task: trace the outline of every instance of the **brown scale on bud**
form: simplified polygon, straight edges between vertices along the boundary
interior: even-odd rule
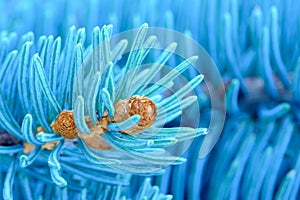
[[[79,133],[80,136],[85,142],[89,147],[100,150],[110,150],[113,148],[107,144],[103,139],[102,136],[106,130],[108,130],[107,125],[108,127],[109,119],[107,116],[107,112],[106,110],[102,118],[102,119],[99,120],[95,126],[91,121],[89,117],[85,117],[85,121],[86,121],[88,126],[90,130],[90,134],[84,134],[80,132]]]
[[[129,129],[123,131],[123,132],[131,134],[137,134],[141,132],[143,130],[151,126],[154,122],[156,118],[157,114],[157,110],[156,106],[152,100],[148,98],[141,96],[133,96],[129,98],[122,100],[118,102],[114,105],[115,111],[114,117],[111,121],[117,122],[121,122],[136,114],[140,115],[141,117],[139,123],[135,126]]]
[[[33,151],[34,147],[35,146],[29,143],[25,142],[24,141],[23,146],[24,146],[23,151],[25,154],[28,154]]]
[[[112,147],[110,146],[103,140],[102,135],[96,134],[92,132],[89,134],[82,134],[81,132],[81,137],[89,147],[99,150],[112,150]]]
[[[62,136],[68,139],[73,139],[78,137],[78,132],[79,132],[75,124],[74,115],[72,111],[62,111],[58,116],[56,120],[51,125],[53,131],[58,133]]]
[[[47,142],[44,144],[43,144],[41,148],[47,150],[51,151],[51,149],[52,151],[57,144],[57,141],[53,141],[55,142]],[[25,142],[23,144],[24,148],[23,151],[25,154],[29,154],[33,150],[35,146],[29,143]],[[45,132],[46,132],[44,128],[40,126],[38,126],[37,129],[36,133]]]
[[[51,150],[53,150],[55,146],[56,146],[58,142],[56,141],[52,142],[46,142],[46,143],[42,145],[42,149]],[[44,132],[46,132],[44,128],[40,126],[38,127],[37,128],[37,133]]]

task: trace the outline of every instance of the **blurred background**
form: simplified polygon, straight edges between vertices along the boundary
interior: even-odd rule
[[[300,5],[296,0],[268,0],[262,1],[222,0],[164,0],[132,1],[126,0],[76,1],[60,0],[24,0],[20,1],[16,0],[7,1],[1,0],[0,5],[0,58],[2,62],[7,53],[19,47],[29,34],[35,35],[32,40],[37,41],[40,36],[61,36],[63,45],[71,26],[86,29],[86,43],[90,43],[92,30],[96,26],[113,25],[113,34],[138,27],[145,22],[151,27],[158,27],[176,30],[193,39],[203,46],[217,66],[224,82],[226,93],[226,121],[220,139],[210,154],[199,160],[198,153],[204,138],[196,138],[184,156],[188,159],[186,163],[178,166],[170,166],[162,176],[129,176],[126,183],[102,184],[100,178],[82,193],[81,189],[71,188],[68,194],[55,186],[48,189],[43,181],[43,175],[19,175],[15,184],[24,184],[24,179],[28,184],[27,196],[19,195],[15,199],[47,199],[66,198],[72,199],[85,193],[87,199],[97,199],[97,194],[92,190],[106,191],[106,196],[102,195],[100,199],[111,199],[114,194],[121,191],[130,198],[137,199],[143,198],[143,190],[148,191],[151,185],[157,185],[161,194],[170,194],[176,199],[300,199],[300,134],[299,130],[300,118]],[[0,191],[8,168],[8,157],[1,157]],[[201,116],[210,116],[210,98],[202,98],[201,103]],[[200,126],[208,124],[209,117],[203,117]],[[39,181],[43,182],[39,189],[36,193],[35,186]],[[160,199],[172,197],[161,195]],[[80,173],[76,179],[81,179]],[[86,182],[91,178],[85,177]],[[201,95],[202,91],[196,91]],[[53,198],[48,195],[53,194]]]

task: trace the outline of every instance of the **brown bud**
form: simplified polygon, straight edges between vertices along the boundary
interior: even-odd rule
[[[157,110],[156,106],[153,101],[148,98],[141,96],[133,96],[128,99],[122,100],[118,102],[114,105],[115,111],[114,117],[112,121],[119,122],[125,121],[125,120],[134,115],[137,114],[141,116],[139,123],[135,126],[129,129],[123,131],[123,132],[131,134],[136,134],[149,127],[153,124],[156,118],[157,114]]]
[[[56,132],[62,136],[69,139],[73,139],[78,137],[78,130],[75,124],[74,117],[74,115],[72,111],[62,111],[58,116],[56,120],[51,125],[52,128],[54,132]]]

